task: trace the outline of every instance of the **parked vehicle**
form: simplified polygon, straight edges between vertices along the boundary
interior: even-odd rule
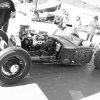
[[[49,36],[46,31],[41,31],[38,33],[37,33],[33,30],[28,27],[30,26],[22,26],[18,35],[11,35],[10,40],[10,42],[7,35],[4,31],[0,30],[0,37],[2,38],[0,41],[0,79],[3,83],[12,84],[10,83],[15,83],[21,80],[26,76],[30,69],[33,61],[33,63],[40,62],[40,60],[43,64],[44,62],[53,64],[58,63],[56,64],[73,65],[83,65],[88,64],[91,60],[93,56],[94,59],[94,64],[96,68],[100,68],[100,63],[99,65],[100,59],[100,49],[97,49],[97,47],[100,47],[96,45],[96,46],[90,43],[90,45],[86,46],[83,45],[84,40],[78,37],[73,34],[65,35],[58,35],[56,30],[52,36]],[[6,43],[6,44],[3,43],[7,42]],[[1,42],[4,41],[6,42]]]

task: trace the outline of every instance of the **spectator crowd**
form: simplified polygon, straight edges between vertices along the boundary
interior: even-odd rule
[[[0,0],[0,27],[3,31],[7,32],[8,27],[9,23],[9,19],[13,17],[15,17],[17,26],[16,29],[17,27],[19,31],[20,26],[23,25],[29,25],[31,23],[32,19],[40,21],[39,20],[39,15],[36,11],[36,10],[35,6],[36,7],[33,2],[33,0],[18,0],[19,2],[16,8],[12,0]],[[59,12],[59,15],[55,15],[54,24],[57,24],[59,29],[63,32],[66,33],[66,30],[69,25],[68,25],[70,21],[71,16],[69,12],[68,13],[66,9],[61,9],[63,10]],[[87,25],[88,27],[87,35],[87,39],[85,40],[90,40],[88,41],[92,42],[92,40],[96,33],[96,29],[100,30],[98,29],[100,29],[100,24],[98,22],[99,18],[96,14],[94,17],[93,15],[93,20]],[[76,18],[74,24],[73,22],[71,26],[72,28],[72,33],[78,34],[78,29],[84,26],[82,24],[81,18],[80,16],[76,16]]]

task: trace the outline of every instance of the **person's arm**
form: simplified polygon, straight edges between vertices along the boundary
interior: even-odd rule
[[[16,11],[14,3],[11,1],[11,12],[10,16],[11,18],[15,16],[16,15]]]
[[[21,11],[18,11],[19,13],[25,16],[27,15],[27,14]]]
[[[97,22],[96,29],[100,30],[100,24],[98,23]]]
[[[92,20],[89,24],[90,27],[94,27],[94,22]]]

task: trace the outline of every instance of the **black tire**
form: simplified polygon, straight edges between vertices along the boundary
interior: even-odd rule
[[[3,83],[10,84],[15,83],[21,80],[26,76],[30,69],[32,62],[31,64],[31,59],[29,54],[23,49],[18,47],[9,47],[0,52],[0,79]]]
[[[3,40],[5,40],[8,45],[8,37],[6,33],[7,32],[5,32],[2,30],[0,30],[0,36],[1,36]]]
[[[97,52],[95,56],[94,61],[95,68],[100,69],[100,50],[98,51]]]

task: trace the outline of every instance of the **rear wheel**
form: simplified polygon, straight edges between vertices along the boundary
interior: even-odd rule
[[[97,52],[95,56],[94,61],[95,68],[100,69],[100,50],[98,51]]]
[[[3,83],[12,84],[10,83],[15,83],[21,80],[26,76],[30,69],[31,65],[31,59],[28,53],[24,50],[20,48],[16,47],[10,47],[0,52],[1,56],[0,54],[0,79]]]

